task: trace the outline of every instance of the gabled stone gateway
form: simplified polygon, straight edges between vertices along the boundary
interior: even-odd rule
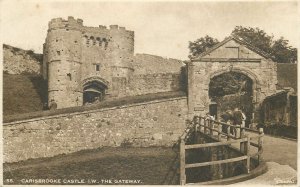
[[[267,58],[267,59],[271,58],[271,56],[263,51],[257,48],[246,42],[241,38],[237,36],[233,35],[231,35],[224,40],[206,51],[202,53],[194,59],[191,60],[195,61],[200,60],[207,58],[221,58],[242,59],[246,59],[250,60],[252,57],[252,59],[256,59]]]
[[[252,102],[254,105],[254,115],[255,120],[259,116],[255,116],[260,104],[264,98],[275,93],[276,92],[277,76],[277,67],[275,62],[271,60],[271,56],[247,43],[241,39],[235,36],[230,36],[221,42],[192,60],[187,62],[188,76],[188,95],[189,115],[203,115],[208,112],[209,106],[212,103],[208,93],[209,89],[209,84],[212,78],[227,72],[236,72],[241,73],[249,77],[253,83],[253,98]]]

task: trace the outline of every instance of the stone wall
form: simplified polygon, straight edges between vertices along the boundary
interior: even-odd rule
[[[118,95],[119,97],[128,96],[140,95],[152,93],[168,92],[173,91],[185,91],[187,82],[186,81],[186,74],[183,62],[179,60],[173,59],[164,58],[159,56],[144,54],[136,54],[133,59],[132,66],[134,70],[129,76],[129,79],[122,77],[112,77],[112,89],[115,93],[112,95]]]
[[[285,87],[292,87],[297,94],[297,64],[281,63],[277,63],[277,73],[278,85],[278,89],[282,89]]]
[[[113,87],[114,89],[119,91],[119,96],[132,96],[148,94],[152,93],[156,93],[176,91],[184,91],[186,90],[186,86],[184,74],[168,73],[158,73],[156,74],[144,74],[146,75],[140,74],[131,76],[129,80],[127,80],[124,78],[116,78],[118,77],[113,78]]]
[[[258,111],[259,105],[263,100],[266,97],[275,93],[276,92],[277,76],[277,68],[276,63],[266,56],[263,56],[248,48],[249,46],[231,39],[232,40],[224,41],[228,43],[220,42],[224,44],[208,54],[206,54],[201,58],[192,61],[188,63],[188,83],[189,111],[192,117],[195,114],[200,115],[204,115],[208,110],[211,103],[211,98],[209,98],[209,84],[211,79],[216,76],[229,72],[235,72],[244,74],[252,80],[253,84],[253,101],[252,99],[254,111]],[[254,118],[258,120],[258,114],[255,114]]]
[[[37,74],[41,74],[41,70],[42,56],[41,54],[35,54],[33,51],[29,50],[25,50],[15,47],[14,47],[4,44],[3,47],[3,71],[9,74],[20,74],[24,73]]]
[[[167,73],[175,73],[177,74],[181,72],[181,69],[184,65],[182,61],[176,59],[168,58],[164,58],[159,56],[147,54],[136,54],[134,57],[133,61],[134,73],[135,75],[142,74],[148,74]]]
[[[297,95],[293,92],[287,90],[283,90],[283,91],[277,93],[266,98],[262,104],[262,114],[261,119],[262,117],[262,123],[266,125],[272,125],[276,124],[283,125],[288,125],[297,126]]]
[[[141,103],[90,111],[73,113],[37,118],[21,121],[17,121],[9,123],[4,123],[3,128],[4,162],[15,162],[31,158],[46,157],[50,157],[55,155],[75,152],[80,150],[97,148],[105,146],[170,146],[174,144],[182,133],[185,127],[185,121],[187,117],[187,101],[186,97],[178,97],[176,98],[164,99]]]
[[[129,95],[140,95],[150,93],[166,92],[173,91],[177,91],[184,90],[184,79],[182,75],[183,74],[167,73],[161,73],[157,74],[135,75],[130,81],[128,92]]]

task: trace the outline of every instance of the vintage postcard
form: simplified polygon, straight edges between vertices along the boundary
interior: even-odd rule
[[[297,138],[298,130],[297,73],[299,38],[299,6],[297,1],[113,1],[49,0],[45,1],[1,0],[0,4],[1,10],[1,57],[2,108],[1,185],[9,186],[18,185],[223,185],[297,185]]]

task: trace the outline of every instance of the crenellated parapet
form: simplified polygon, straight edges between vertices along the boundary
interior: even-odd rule
[[[83,20],[81,19],[75,19],[71,16],[69,16],[67,20],[66,20],[62,18],[55,18],[50,21],[48,25],[48,31],[54,30],[57,29],[66,29],[66,30],[71,28],[72,29],[81,29],[79,28],[83,27]]]
[[[71,29],[79,30],[83,32],[83,34],[86,33],[90,33],[90,35],[104,34],[108,35],[113,34],[119,34],[125,37],[133,37],[134,33],[133,31],[126,30],[126,28],[125,27],[121,27],[117,25],[110,25],[107,29],[107,27],[103,25],[99,25],[99,27],[92,27],[84,26],[83,24],[83,20],[81,19],[74,19],[74,17],[70,16],[69,16],[67,20],[62,18],[55,18],[51,20],[48,24],[48,31],[59,29],[64,29],[67,31]],[[93,36],[96,37],[98,36]]]

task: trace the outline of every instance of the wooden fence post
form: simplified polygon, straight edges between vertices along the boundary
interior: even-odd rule
[[[248,148],[246,146],[247,142],[240,142],[240,150],[241,152],[246,154],[246,149]],[[244,125],[241,125],[240,132],[240,138],[244,138],[246,136],[245,133]]]
[[[194,138],[194,143],[197,143],[198,141],[198,133],[200,129],[199,130],[200,126],[200,118],[201,117],[197,116],[195,118],[195,125],[194,123],[195,127]]]
[[[240,138],[243,138],[245,135],[245,125],[243,122],[240,129]]]
[[[186,184],[186,180],[185,165],[185,142],[184,137],[181,137],[180,142],[180,185],[184,185]]]
[[[222,129],[222,124],[218,123],[218,140],[221,141],[221,137],[222,133],[221,135]]]
[[[201,126],[202,124],[201,123],[203,119],[200,117],[199,117],[200,131],[201,132],[203,132],[203,126]],[[204,126],[204,122],[203,120],[203,124]]]
[[[199,123],[198,127],[199,125],[198,131],[201,132],[202,130],[202,125],[201,127],[202,123],[201,125],[202,119],[199,115],[198,120],[199,118]]]
[[[195,116],[194,118],[195,120],[194,121],[195,133],[197,132],[198,128],[198,116]]]
[[[227,127],[227,135],[231,135],[230,128],[232,127],[228,126]],[[227,141],[230,141],[231,139],[231,137],[227,136]]]
[[[247,142],[243,145],[246,145],[245,152],[245,153],[247,156],[247,164],[246,169],[247,167],[247,172],[250,173],[250,168],[251,170],[250,165],[250,157],[251,159],[250,154],[250,136],[249,135],[245,135],[247,136]]]
[[[204,134],[207,134],[207,128],[208,122],[205,118],[204,120]]]
[[[212,131],[214,123],[213,121],[209,119],[209,127],[210,131],[209,132],[212,137],[213,134],[213,129]]]
[[[201,118],[202,117],[198,116],[198,132],[201,132]]]
[[[263,134],[264,136],[263,128],[259,128],[259,134],[260,136],[258,140],[258,151],[262,153],[259,153],[258,155],[258,159],[259,163],[263,161],[263,155],[262,157],[263,151]]]

